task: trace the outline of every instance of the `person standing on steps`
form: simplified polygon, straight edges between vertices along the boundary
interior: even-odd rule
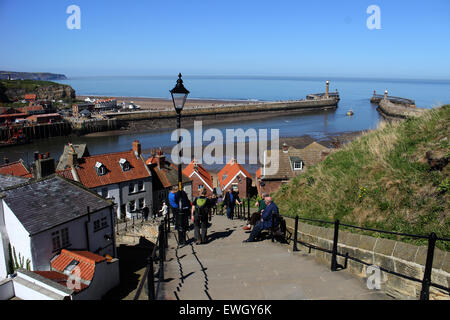
[[[207,192],[205,188],[201,191],[201,195],[194,200],[191,210],[191,219],[194,224],[194,232],[195,240],[197,245],[207,243],[207,238],[208,218],[210,214],[211,206],[211,200],[206,197]],[[201,228],[201,233],[199,232]]]
[[[189,209],[191,208],[191,204],[184,190],[179,191],[177,186],[172,186],[171,191],[168,196],[169,202],[173,215],[175,219],[175,228],[178,232],[178,241],[180,245],[186,244],[186,232],[188,228],[188,219]],[[181,209],[179,206],[179,202],[181,196]]]
[[[224,202],[224,206],[226,207],[227,217],[228,219],[233,220],[234,216],[234,209],[236,204],[241,204],[238,194],[236,191],[227,191],[225,195]]]

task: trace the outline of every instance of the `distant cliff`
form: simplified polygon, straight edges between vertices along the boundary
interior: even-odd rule
[[[0,79],[4,79],[9,80],[7,79],[16,80],[64,80],[68,78],[65,75],[61,74],[46,73],[24,72],[4,71],[0,71]]]
[[[48,81],[26,80],[0,80],[0,102],[11,102],[24,99],[24,94],[36,94],[37,99],[50,100],[68,100],[75,99],[75,91],[71,86]]]

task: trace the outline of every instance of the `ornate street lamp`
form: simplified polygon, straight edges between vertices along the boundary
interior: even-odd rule
[[[181,135],[180,131],[181,127],[181,114],[188,95],[190,92],[184,87],[181,73],[179,73],[177,82],[174,88],[170,91],[174,107],[177,114],[178,141],[178,145],[182,144],[181,143]],[[179,206],[180,213],[181,215],[182,205],[181,199],[182,197],[181,190],[182,192],[182,165],[181,161],[182,157],[182,150],[181,147],[179,153],[178,176],[178,182],[179,202]],[[184,238],[181,242],[184,243]],[[183,232],[184,236],[185,238],[185,234]],[[183,234],[178,234],[181,236]],[[179,241],[182,239],[180,237]]]
[[[190,92],[184,87],[181,73],[179,73],[177,82],[174,88],[170,91],[174,107],[177,114],[178,141],[179,145],[181,142],[180,127],[181,129],[181,111],[182,111],[188,95]],[[182,149],[180,149],[179,157],[178,174],[178,183],[179,191],[183,190],[182,189],[182,173],[181,166]]]

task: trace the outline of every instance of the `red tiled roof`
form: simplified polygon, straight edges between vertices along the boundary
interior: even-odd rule
[[[32,111],[43,111],[46,109],[42,108],[44,107],[40,105],[37,105],[33,106],[28,106],[20,108],[18,110],[24,113],[25,113]]]
[[[90,252],[88,251],[71,251],[63,249],[59,255],[51,261],[51,267],[56,270],[60,272],[64,272],[65,268],[74,260],[79,262],[77,266],[80,268],[80,277],[82,280],[91,281],[94,275],[95,271],[95,264],[106,260],[106,258]],[[72,274],[74,271],[72,269]]]
[[[72,174],[72,170],[71,168],[67,168],[67,169],[56,171],[57,174],[67,179],[74,180],[75,180]]]
[[[183,169],[182,173],[192,179],[192,174],[193,176],[194,172],[199,175],[204,182],[209,186],[211,190],[213,189],[213,185],[211,176],[209,172],[202,166],[197,163],[196,165],[196,160],[194,160],[184,169]]]
[[[163,158],[164,162],[161,168],[157,165],[158,162],[156,157],[151,157],[147,159],[146,163],[153,171],[165,189],[178,184],[178,167],[175,165],[165,160],[165,157],[161,158],[161,162]],[[182,183],[186,183],[192,180],[182,171]]]
[[[130,150],[130,151],[111,153],[99,155],[95,155],[87,157],[83,157],[80,164],[75,168],[81,183],[88,188],[92,188],[121,182],[150,177],[150,174],[147,170],[145,163],[140,157],[136,158],[134,151]],[[95,168],[97,162],[102,163],[106,168],[106,174],[99,176]],[[126,159],[130,164],[130,170],[127,171],[123,171],[119,163],[120,158]]]
[[[0,165],[0,174],[16,176],[28,178],[32,178],[32,174],[29,171],[25,166],[22,160],[21,160],[7,164]]]
[[[261,178],[261,168],[259,168],[257,169],[255,174],[258,179]]]
[[[26,113],[14,113],[12,114],[4,114],[0,115],[0,119],[1,118],[17,117],[22,116],[20,117],[25,116],[29,115]]]
[[[230,160],[218,174],[218,177],[220,185],[222,189],[229,183],[233,180],[236,175],[241,171],[247,177],[251,179],[251,175],[238,163],[233,159],[231,160]]]
[[[36,98],[36,94],[25,94],[24,97],[25,100],[35,100]]]
[[[68,276],[62,273],[54,271],[32,271],[35,273],[41,276],[58,283],[63,286],[67,286],[67,284]],[[84,290],[88,287],[85,283],[80,283],[80,289],[73,288],[77,292]]]

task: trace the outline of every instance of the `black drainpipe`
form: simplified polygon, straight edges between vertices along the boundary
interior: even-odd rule
[[[86,238],[87,244],[87,251],[90,251],[90,246],[89,235],[89,231],[90,215],[90,209],[88,205],[87,209],[87,213],[88,219],[85,223]]]
[[[116,258],[116,251],[115,238],[114,223],[113,214],[114,216],[113,209],[115,207],[111,206],[110,208],[110,212],[111,230],[111,240],[113,244],[113,257]]]

